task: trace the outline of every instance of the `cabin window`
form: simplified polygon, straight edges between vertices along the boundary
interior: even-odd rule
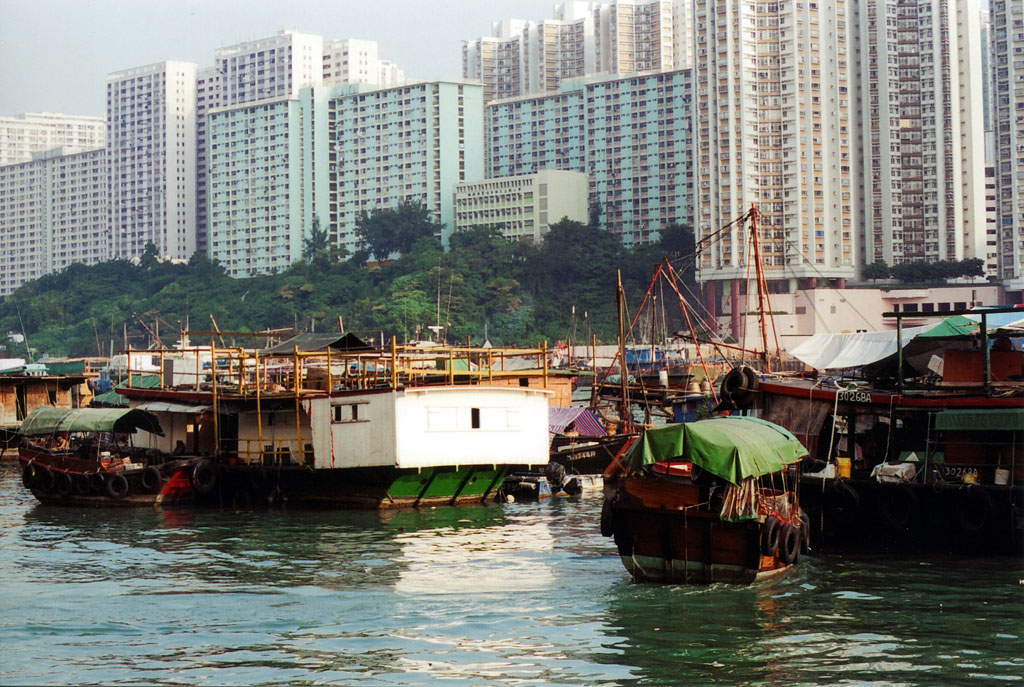
[[[522,387],[529,387],[530,385],[529,378],[525,377],[521,377],[520,379],[519,377],[519,386]]]
[[[480,416],[480,408],[471,408],[471,425],[473,429],[478,429],[481,427]]]
[[[938,312],[950,312],[950,303],[946,302],[939,302],[938,305]]]
[[[345,423],[366,421],[360,408],[361,403],[338,403],[331,406],[332,422],[337,423]]]
[[[900,312],[900,304],[896,303],[894,304],[893,305],[893,312]]]
[[[55,406],[57,402],[57,390],[47,390],[48,398],[49,405]]]
[[[806,306],[796,306],[795,309],[795,314],[800,315],[806,314]]]
[[[905,303],[904,306],[904,312],[909,312],[914,313],[918,312],[918,303]]]
[[[955,302],[954,305],[954,309],[959,311],[964,310],[968,309],[967,308],[966,302]]]
[[[935,309],[933,303],[921,303],[922,312],[929,313],[933,313]]]

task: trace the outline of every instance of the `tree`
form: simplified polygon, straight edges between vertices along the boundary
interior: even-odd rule
[[[319,217],[313,217],[312,226],[309,237],[304,238],[302,258],[307,263],[312,263],[317,256],[327,253],[329,248],[329,238],[327,230],[321,228],[320,224]]]
[[[864,279],[872,280],[879,279],[887,279],[890,275],[890,268],[884,260],[876,260],[876,261],[864,267],[862,275]]]
[[[427,207],[421,203],[406,201],[391,209],[378,209],[371,212],[362,212],[357,222],[356,231],[368,247],[370,252],[378,261],[383,260],[396,253],[401,254],[409,254],[418,241],[425,238],[440,237],[442,225],[433,221]]]

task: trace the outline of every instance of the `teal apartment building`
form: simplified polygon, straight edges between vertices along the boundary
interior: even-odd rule
[[[693,224],[692,82],[690,69],[667,72],[585,79],[563,83],[557,93],[493,101],[486,106],[486,172],[488,178],[531,174],[548,168],[585,173],[590,181],[588,198],[590,208],[600,213],[600,227],[619,236],[627,246],[657,241],[659,228],[673,222]]]

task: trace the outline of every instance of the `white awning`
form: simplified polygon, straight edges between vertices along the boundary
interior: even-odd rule
[[[791,355],[817,370],[839,369],[857,367],[878,361],[897,353],[897,330],[868,332],[838,334],[817,334],[799,345],[791,351]],[[935,324],[902,329],[902,342],[904,346],[918,335],[932,329]]]

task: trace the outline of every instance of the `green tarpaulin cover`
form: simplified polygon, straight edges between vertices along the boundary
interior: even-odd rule
[[[979,329],[979,324],[961,315],[955,315],[942,320],[939,324],[921,334],[917,334],[917,338],[938,339],[966,337],[972,337],[978,333]]]
[[[44,406],[34,409],[22,423],[19,432],[22,436],[43,436],[63,432],[103,432],[134,433],[138,428],[162,436],[163,432],[156,417],[145,411],[134,409],[106,408],[93,408],[71,409]]]
[[[737,486],[745,479],[780,471],[787,465],[798,461],[809,453],[797,439],[785,429],[767,421],[746,417],[726,417],[679,424],[672,424],[646,430],[626,455],[625,462],[636,469],[644,465],[676,458],[687,461]]]
[[[938,412],[935,417],[935,430],[978,431],[1019,431],[1024,430],[1024,408],[1009,408],[1007,409],[989,409],[949,410]]]

